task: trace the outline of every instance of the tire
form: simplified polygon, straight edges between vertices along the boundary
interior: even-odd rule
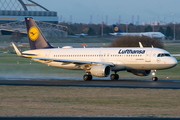
[[[92,75],[88,75],[88,80],[92,80]]]
[[[118,80],[119,79],[119,75],[117,74],[115,74],[115,80]]]
[[[157,81],[159,79],[157,77],[153,77],[152,79],[153,81]]]
[[[111,74],[110,78],[111,80],[115,80],[115,74]]]
[[[84,81],[87,81],[92,80],[92,75],[86,75],[86,73],[83,77]]]
[[[84,75],[83,77],[84,81],[88,81],[89,77],[88,75]]]
[[[110,79],[113,80],[118,80],[119,79],[119,75],[117,74],[111,74]]]

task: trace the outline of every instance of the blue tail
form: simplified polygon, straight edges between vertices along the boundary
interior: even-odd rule
[[[113,25],[114,32],[117,33],[123,33],[123,31],[115,25]]]
[[[25,18],[25,20],[27,31],[28,36],[29,40],[30,48],[32,50],[36,49],[40,49],[53,48],[47,41],[46,39],[37,25],[33,19],[34,18]]]

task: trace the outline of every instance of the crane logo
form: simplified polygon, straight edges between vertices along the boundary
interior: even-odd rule
[[[115,27],[114,30],[117,31],[118,31],[118,27]]]
[[[28,35],[31,40],[34,41],[38,38],[39,34],[39,33],[38,29],[34,26],[32,26],[29,30],[29,31]]]

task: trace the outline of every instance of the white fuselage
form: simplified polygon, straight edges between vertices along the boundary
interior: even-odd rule
[[[177,64],[177,60],[173,57],[166,51],[162,49],[154,48],[127,48],[123,47],[125,48],[67,48],[41,49],[31,50],[23,52],[23,53],[28,54],[37,54],[37,56],[35,57],[42,58],[47,58],[63,60],[82,61],[89,61],[96,64],[96,62],[107,63],[115,65],[110,67],[112,71],[129,70],[135,69],[136,70],[154,70],[167,69],[173,67]],[[86,69],[86,65],[79,64],[75,64],[72,62],[65,62],[67,63],[62,62],[58,62],[49,60],[45,61],[31,58],[34,60],[52,66],[68,69]],[[32,55],[28,55],[29,58]],[[160,55],[163,54],[162,56]]]
[[[117,33],[110,33],[111,35],[118,36],[146,36],[151,38],[155,38],[162,39],[164,36],[165,38],[165,35],[159,32],[148,32],[134,33],[121,33],[115,32]]]

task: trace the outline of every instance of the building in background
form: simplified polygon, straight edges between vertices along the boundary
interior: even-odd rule
[[[0,0],[0,35],[11,35],[13,32],[18,30],[20,33],[27,34],[27,33],[24,20],[25,17],[32,17],[36,22],[46,37],[66,37],[67,35],[67,27],[58,24],[58,19],[57,12],[48,10],[48,9],[35,2],[31,0]]]
[[[143,22],[142,25],[145,26],[149,25],[151,26],[155,25],[153,26],[161,25],[165,25],[167,24],[161,21],[149,21],[147,22]]]
[[[33,19],[39,21],[48,22],[56,24],[58,23],[58,19],[57,12],[53,11],[50,11],[46,8],[35,2],[31,0],[0,0],[0,24],[8,23],[11,22],[20,21],[24,20],[25,17],[33,17]]]

